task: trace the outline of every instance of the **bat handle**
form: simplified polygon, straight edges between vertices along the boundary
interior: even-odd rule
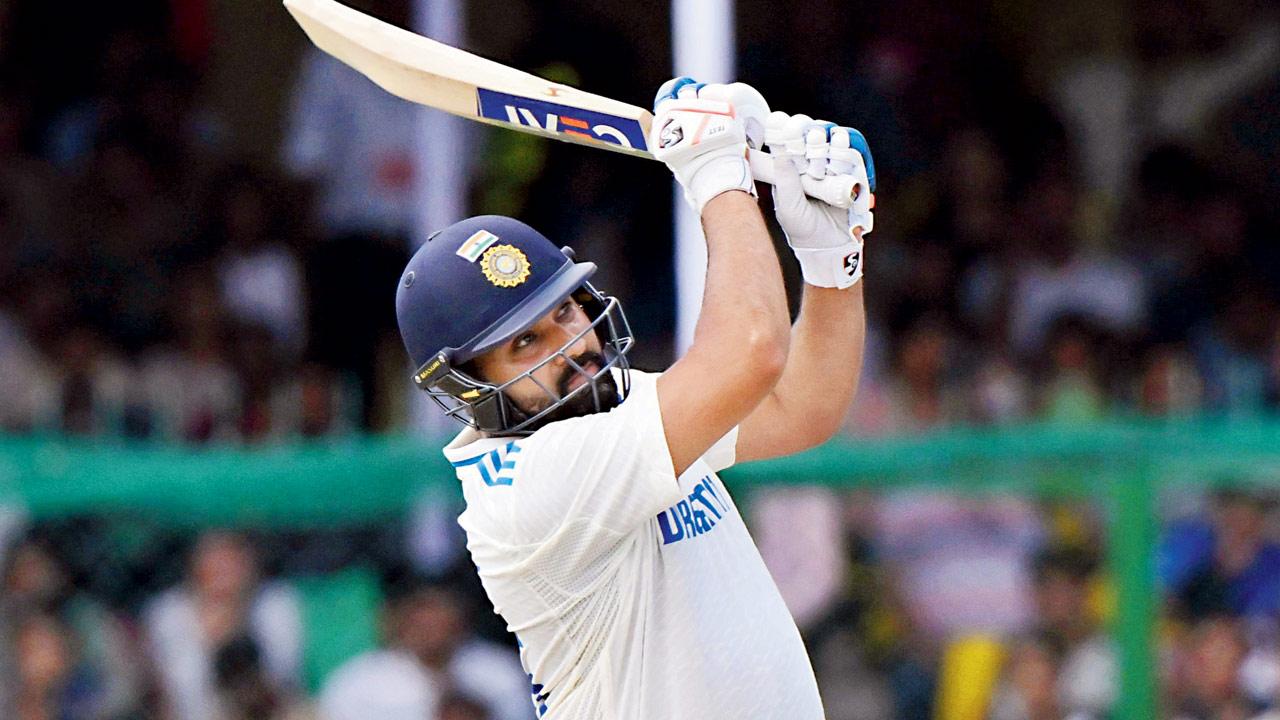
[[[801,183],[806,195],[843,209],[850,207],[853,201],[856,182],[853,176],[845,175],[816,179],[806,175],[801,175]],[[773,185],[774,171],[772,157],[764,150],[750,150],[748,154],[750,164],[755,180]]]

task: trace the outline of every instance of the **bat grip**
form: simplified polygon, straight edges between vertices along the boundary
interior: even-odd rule
[[[846,209],[852,205],[856,182],[854,177],[850,175],[834,176],[818,179],[802,174],[801,183],[806,195],[839,208]],[[772,156],[762,150],[749,150],[748,156],[754,180],[774,185],[774,170]]]

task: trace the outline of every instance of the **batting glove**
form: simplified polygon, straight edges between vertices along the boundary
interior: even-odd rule
[[[697,83],[686,76],[666,81],[655,97],[655,113],[649,144],[655,156],[669,167],[681,186],[686,200],[700,217],[704,207],[712,198],[731,190],[741,190],[756,196],[754,181],[747,158],[747,147],[759,147],[764,139],[768,105],[760,94],[749,86],[739,83],[728,85]]]
[[[766,143],[774,160],[774,202],[776,216],[800,265],[805,282],[820,287],[847,288],[859,282],[863,271],[863,243],[857,233],[868,234],[873,228],[874,165],[866,140],[859,131],[812,119],[804,115],[789,116],[775,111],[768,118],[766,125]],[[854,176],[857,194],[851,208],[844,210],[806,196],[801,185],[801,174],[817,179],[846,175]]]

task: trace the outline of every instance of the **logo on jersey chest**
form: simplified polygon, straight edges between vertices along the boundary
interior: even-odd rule
[[[730,509],[714,488],[710,476],[704,476],[687,496],[675,505],[659,514],[656,519],[661,533],[663,546],[700,536],[714,529]]]

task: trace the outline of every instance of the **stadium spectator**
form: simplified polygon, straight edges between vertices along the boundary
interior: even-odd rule
[[[869,537],[874,527],[875,497],[868,491],[854,491],[844,496],[841,528],[844,569],[838,573],[844,581],[840,594],[827,616],[811,624],[804,637],[814,663],[815,674],[831,720],[875,720],[892,717],[895,698],[890,685],[891,678],[899,682],[915,666],[905,661],[915,650],[914,638],[908,635],[883,567],[871,553]],[[908,669],[891,675],[895,666]]]
[[[1218,616],[1203,618],[1193,627],[1179,662],[1181,673],[1170,683],[1178,701],[1173,716],[1175,720],[1228,720],[1235,718],[1246,720],[1261,710],[1242,693],[1240,671],[1248,650],[1239,621],[1231,617]]]
[[[415,654],[410,646],[398,604],[392,601],[383,609],[383,647],[352,657],[329,674],[320,693],[318,705],[322,720],[361,720],[373,715],[388,720],[417,720],[436,717],[444,691],[445,680],[435,675]]]
[[[6,401],[0,404],[0,430],[10,433],[30,433],[48,426],[45,410],[49,409],[48,395],[52,382],[46,375],[44,360],[20,321],[20,315],[0,306],[0,394]]]
[[[462,595],[447,585],[416,586],[411,583],[399,590],[408,593],[400,603],[395,621],[400,627],[398,634],[421,662],[439,677],[447,691],[469,697],[484,705],[496,720],[529,720],[534,713],[527,678],[513,650],[476,637],[472,633],[467,610],[462,603]]]
[[[295,377],[295,383],[290,389],[290,401],[295,414],[290,425],[293,434],[307,438],[348,434],[358,427],[357,410],[349,392],[335,378],[335,371],[314,363],[309,363],[301,368]]]
[[[992,698],[989,720],[1092,720],[1099,717],[1082,713],[1066,714],[1060,704],[1057,685],[1061,663],[1061,649],[1053,639],[1042,635],[1022,636],[1015,640],[1004,664],[1003,677]]]
[[[1047,419],[1060,422],[1086,423],[1100,419],[1106,410],[1106,400],[1099,365],[1106,356],[1105,335],[1087,319],[1064,315],[1051,324],[1046,343],[1049,366],[1042,381],[1039,385],[1041,413]]]
[[[937,661],[949,640],[976,632],[1007,636],[1029,629],[1035,621],[1031,579],[1031,560],[1043,539],[1043,521],[1031,503],[1013,496],[966,497],[940,491],[904,490],[891,493],[877,502],[871,543],[877,561],[889,578],[887,592],[901,604],[897,621],[905,625],[903,643],[916,651],[901,657],[890,670],[895,698],[895,718],[919,717],[931,712]]]
[[[1256,415],[1264,409],[1272,381],[1273,343],[1280,328],[1280,307],[1263,282],[1252,273],[1240,272],[1233,275],[1229,281],[1230,291],[1225,291],[1216,304],[1211,323],[1194,335],[1192,345],[1205,381],[1206,407],[1213,410],[1248,416]]]
[[[1137,406],[1143,413],[1155,416],[1189,416],[1201,407],[1203,392],[1203,382],[1188,349],[1182,344],[1162,344],[1151,348],[1148,352],[1138,381]]]
[[[892,573],[912,625],[927,636],[942,640],[968,632],[1012,633],[1028,629],[1034,619],[1031,562],[1044,536],[1043,520],[1030,503],[1011,496],[967,497],[938,492],[900,491],[880,500],[876,512],[873,545],[878,559]]]
[[[260,442],[273,436],[280,437],[285,428],[277,415],[281,398],[289,386],[284,380],[290,367],[282,358],[268,329],[260,325],[241,325],[232,332],[229,351],[231,367],[239,381],[237,436],[246,443]]]
[[[157,438],[193,443],[236,438],[241,411],[242,383],[231,364],[226,332],[225,310],[219,302],[216,286],[207,273],[192,269],[180,280],[178,291],[171,300],[171,316],[176,326],[176,341],[152,347],[143,357],[141,372],[148,404],[153,411]]]
[[[977,363],[972,378],[970,395],[967,401],[969,421],[981,425],[1006,425],[1020,421],[1030,416],[1031,398],[1030,379],[999,349],[987,352]]]
[[[51,364],[55,379],[57,430],[64,434],[86,436],[119,434],[128,380],[128,371],[119,355],[94,328],[87,326],[72,327],[62,337]]]
[[[209,532],[199,536],[191,555],[186,582],[155,597],[143,613],[148,652],[158,678],[168,711],[185,720],[217,720],[219,710],[215,661],[218,649],[236,638],[248,636],[261,654],[261,665],[275,693],[291,693],[299,687],[302,640],[301,609],[295,593],[287,585],[261,579],[252,547],[244,537],[226,532]]]
[[[1258,490],[1225,489],[1217,493],[1210,514],[1178,520],[1170,525],[1161,541],[1158,552],[1159,576],[1175,612],[1195,620],[1225,614],[1234,616],[1273,617],[1280,615],[1280,545],[1265,535],[1267,512],[1272,505],[1269,496]]]
[[[804,635],[818,621],[830,612],[845,582],[841,500],[839,495],[825,487],[769,489],[752,494],[750,506],[751,526],[763,559],[799,629]]]
[[[965,415],[964,394],[954,369],[957,339],[953,330],[939,317],[927,316],[914,323],[896,345],[895,362],[880,390],[880,403],[870,401],[853,409],[850,413],[864,415],[854,420],[860,433],[869,435],[914,434],[944,427],[961,421]]]
[[[169,194],[172,185],[163,175],[155,154],[139,139],[125,134],[114,134],[95,144],[94,153],[59,206],[62,230],[71,238],[58,260],[61,270],[69,275],[86,320],[127,351],[135,352],[164,337],[167,331],[165,308],[182,263],[182,246],[178,240],[184,236],[184,213],[180,199]]]
[[[416,683],[418,696],[439,698],[448,695],[460,695],[480,704],[496,720],[531,720],[533,712],[528,680],[513,652],[471,635],[460,595],[448,586],[409,580],[396,587],[397,596],[389,600],[385,615],[387,639],[383,649],[372,651],[350,661],[332,676],[325,690],[322,708],[334,708],[332,720],[347,720],[340,708],[359,708],[358,698],[390,693],[391,689],[377,690],[383,683],[396,683],[403,695]]]
[[[1125,259],[1103,251],[1099,247],[1107,238],[1082,237],[1076,213],[1078,184],[1058,162],[1050,164],[1026,191],[1015,212],[1018,219],[1019,245],[1026,253],[1018,263],[1011,281],[1009,303],[1009,340],[1013,349],[1025,359],[1033,357],[1043,351],[1054,321],[1066,314],[1088,318],[1103,329],[1122,334],[1138,331],[1145,318],[1147,290],[1140,274]]]
[[[1075,720],[1108,718],[1116,696],[1117,662],[1109,639],[1100,623],[1090,597],[1095,568],[1093,558],[1082,549],[1069,547],[1047,549],[1038,554],[1034,563],[1036,616],[1046,658],[1054,658],[1053,692],[1055,705],[1065,717]]]
[[[465,696],[459,695],[453,695],[448,697],[442,702],[435,720],[493,720],[493,716],[484,705]]]
[[[267,674],[256,642],[250,636],[240,635],[229,640],[216,650],[213,663],[219,705],[221,713],[216,720],[310,720],[313,716],[305,706],[294,699],[290,693],[282,692]]]
[[[216,264],[222,302],[231,319],[242,325],[265,329],[275,344],[274,353],[283,358],[292,358],[301,353],[305,343],[305,291],[302,266],[294,248],[290,246],[278,204],[282,193],[261,173],[246,167],[234,167],[217,181],[209,230],[209,243],[219,250]]]
[[[48,720],[52,718],[71,720],[94,720],[102,716],[104,691],[99,680],[82,661],[77,652],[79,641],[70,628],[53,614],[36,609],[27,609],[14,618],[12,636],[6,649],[13,657],[13,673],[9,680],[12,686],[6,707],[15,720]]]
[[[75,655],[73,672],[87,694],[95,717],[108,718],[124,717],[140,709],[143,696],[141,658],[125,621],[90,594],[76,586],[69,570],[55,555],[47,543],[38,536],[28,535],[9,552],[0,592],[0,635],[14,639],[18,653],[0,652],[0,665],[22,664],[21,652],[32,652],[22,645],[24,634],[53,643],[43,661],[33,659],[33,664],[52,672],[47,666],[69,652]],[[4,688],[8,691],[0,695],[0,707],[15,705],[11,703],[13,688]],[[0,677],[24,678],[20,668],[11,668]]]

